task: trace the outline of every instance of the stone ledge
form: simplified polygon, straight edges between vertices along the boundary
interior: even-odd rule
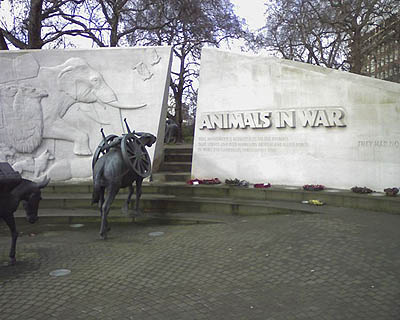
[[[198,185],[196,186],[188,185],[182,182],[148,182],[143,184],[143,199],[149,196],[155,197],[157,193],[164,201],[166,196],[193,197],[192,201],[198,198],[206,198],[210,201],[215,198],[224,199],[239,199],[249,201],[283,201],[297,203],[307,200],[317,199],[331,206],[377,211],[400,214],[400,196],[392,197],[387,196],[383,193],[365,194],[357,194],[349,190],[345,190],[329,189],[321,191],[306,191],[299,187],[279,186],[273,186],[267,189],[248,188],[229,186],[224,184],[216,185]],[[65,199],[85,200],[90,198],[89,194],[92,192],[92,186],[89,182],[73,184],[69,183],[52,184],[45,189],[43,193],[43,199],[62,201],[59,196],[61,193]],[[116,200],[120,201],[126,197],[127,189],[122,189]]]

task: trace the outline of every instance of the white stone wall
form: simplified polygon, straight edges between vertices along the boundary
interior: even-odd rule
[[[192,176],[198,178],[234,178],[245,179],[253,183],[269,182],[273,184],[301,186],[305,184],[320,184],[335,188],[349,188],[353,186],[367,186],[376,190],[400,185],[400,84],[393,83],[307,64],[269,57],[237,54],[211,49],[204,49],[202,55],[199,95],[196,122]]]
[[[7,161],[25,177],[35,180],[40,180],[47,176],[56,181],[91,179],[91,163],[93,154],[102,138],[99,128],[104,128],[106,135],[111,134],[121,135],[125,129],[122,119],[127,118],[130,128],[139,131],[150,132],[158,137],[158,142],[149,149],[149,153],[156,167],[160,161],[162,151],[171,58],[171,47],[143,47],[139,48],[115,48],[88,50],[56,50],[0,51],[0,161]]]

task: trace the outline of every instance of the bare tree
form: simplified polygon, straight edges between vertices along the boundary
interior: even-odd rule
[[[183,111],[184,106],[195,109],[197,95],[196,80],[199,74],[199,65],[201,50],[204,45],[219,47],[225,40],[245,37],[244,22],[237,17],[229,0],[171,0],[162,2],[162,7],[156,10],[157,14],[152,15],[159,20],[160,25],[165,19],[169,19],[164,28],[145,32],[139,35],[132,34],[128,38],[132,44],[156,45],[172,45],[176,60],[173,66],[170,85],[174,97],[175,113],[175,120],[179,128],[179,135],[178,140],[183,141],[182,133]]]
[[[333,10],[334,14],[331,20],[327,19],[324,23],[331,25],[333,29],[344,34],[347,46],[347,61],[349,64],[351,72],[360,74],[364,63],[364,59],[377,47],[381,45],[385,38],[385,34],[393,30],[396,25],[400,24],[400,16],[398,15],[400,7],[400,2],[396,0],[365,0],[347,1],[329,0],[330,5]],[[367,45],[363,35],[374,28],[379,28],[384,29],[380,36],[376,37],[374,42]],[[394,19],[395,23],[386,24],[385,21],[393,21]]]
[[[112,47],[128,45],[127,37],[138,37],[139,34],[145,31],[151,31],[158,30],[166,26],[171,21],[168,17],[164,15],[162,9],[164,1],[158,0],[100,0],[90,1],[86,0],[78,15],[75,13],[64,13],[63,18],[67,20],[73,25],[77,25],[81,26],[83,30],[78,35],[91,39],[97,46],[104,47]],[[165,19],[155,19],[153,15],[161,15]]]
[[[146,30],[153,30],[162,28],[169,20],[164,18],[162,25],[155,25],[149,13],[154,12],[154,8],[159,8],[160,0],[23,0],[17,1],[10,1],[12,18],[6,20],[4,16],[0,21],[0,49],[8,49],[8,43],[19,49],[40,49],[46,46],[52,48],[67,45],[67,36],[77,36],[89,39],[98,47],[112,47],[127,44],[125,37],[129,34]]]
[[[62,12],[66,10],[74,13],[83,4],[83,0],[75,0],[71,1],[65,0],[22,0],[20,1],[10,1],[11,5],[11,11],[9,15],[9,19],[6,19],[5,14],[0,21],[0,49],[8,49],[10,44],[14,47],[20,49],[42,49],[44,46],[55,47],[63,46],[66,35],[75,35],[83,30],[72,25],[67,21],[62,18]]]
[[[396,24],[385,24],[384,21],[395,21],[400,24],[398,13],[400,8],[400,2],[396,0],[276,0],[268,5],[266,15],[266,25],[256,39],[259,47],[265,47],[279,53],[282,57],[334,68],[343,69],[356,73],[360,73],[366,56],[384,40],[383,33],[381,39],[376,38],[374,44],[366,45],[363,35],[375,27],[387,28],[386,32],[390,32]]]

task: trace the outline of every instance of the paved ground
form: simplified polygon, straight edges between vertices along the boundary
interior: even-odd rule
[[[289,215],[258,217],[236,217],[220,224],[174,225],[146,224],[113,224],[109,240],[105,241],[98,240],[98,224],[87,224],[81,228],[72,228],[68,225],[49,225],[43,221],[35,225],[20,224],[19,228],[23,235],[19,241],[16,267],[7,266],[9,239],[4,223],[0,224],[0,319],[38,319],[222,319],[335,319],[400,319],[400,215],[365,213],[342,209],[337,209],[325,214]],[[51,277],[48,272],[61,268],[71,269],[72,274],[62,277]],[[160,237],[149,236],[150,232],[164,232]]]

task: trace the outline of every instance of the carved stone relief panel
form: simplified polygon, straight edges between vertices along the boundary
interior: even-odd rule
[[[147,48],[79,50],[55,50],[49,51],[39,50],[0,52],[0,69],[5,71],[0,74],[0,145],[1,159],[9,162],[26,177],[40,179],[46,175],[54,180],[87,179],[91,178],[91,155],[101,139],[100,128],[104,128],[106,133],[123,134],[124,128],[122,120],[126,117],[132,128],[139,131],[147,131],[156,135],[160,134],[160,120],[165,119],[166,107],[165,103],[167,94],[171,55],[171,47],[153,47]],[[135,84],[143,81],[143,73],[152,80],[139,86]],[[152,158],[157,148],[156,144],[150,152]],[[139,71],[134,71],[137,65],[142,65]]]

